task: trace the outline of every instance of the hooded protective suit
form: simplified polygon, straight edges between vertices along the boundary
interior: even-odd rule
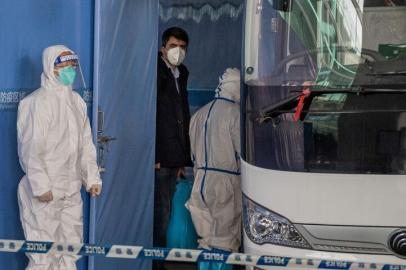
[[[19,184],[18,191],[18,197],[21,223],[27,240],[54,241],[61,242],[80,243],[83,239],[82,202],[80,190],[83,183],[88,191],[95,184],[101,184],[96,158],[96,151],[93,142],[88,118],[86,105],[78,93],[72,91],[72,86],[64,86],[54,74],[54,61],[63,52],[72,50],[59,45],[46,48],[43,53],[43,72],[41,78],[41,87],[25,98],[19,103],[17,124],[18,136],[18,152],[21,166],[25,173]],[[42,254],[27,254],[30,261],[26,269],[33,270],[72,270],[76,269],[77,256]],[[53,200],[49,202],[40,202],[37,197],[52,190]]]
[[[240,89],[240,71],[236,69],[227,69],[220,78],[220,83],[216,91],[215,99],[198,110],[192,117],[190,124],[190,137],[195,179],[191,196],[186,205],[190,212],[197,232],[200,237],[199,243],[201,248],[215,248],[232,251],[237,251],[240,245],[241,231],[241,194],[239,170],[240,140],[240,113],[239,109]]]

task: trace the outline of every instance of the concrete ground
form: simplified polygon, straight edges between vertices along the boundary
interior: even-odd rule
[[[167,270],[197,270],[197,264],[195,263],[186,263],[170,262],[166,262],[165,265]]]
[[[166,264],[165,265],[167,270],[197,270],[197,264],[195,263],[184,263],[170,262],[166,262]],[[238,266],[234,266],[233,270],[243,270],[244,268],[245,267]]]

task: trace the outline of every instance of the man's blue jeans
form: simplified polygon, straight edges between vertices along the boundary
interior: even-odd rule
[[[166,234],[170,216],[171,210],[171,203],[174,193],[176,189],[176,184],[177,174],[178,168],[161,168],[155,170],[154,207],[154,224],[153,241],[154,247],[166,247]],[[163,264],[156,261],[154,265],[153,269],[157,270],[160,269],[164,269]]]

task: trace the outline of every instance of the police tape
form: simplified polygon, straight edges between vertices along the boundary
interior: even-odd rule
[[[390,270],[406,270],[406,259],[404,265],[383,264],[342,261],[305,259],[264,255],[251,255],[240,253],[234,253],[216,250],[211,251],[207,250],[183,249],[173,248],[146,248],[141,246],[111,245],[74,244],[36,241],[8,240],[4,240],[0,239],[0,252],[28,253],[59,254],[89,256],[101,256],[109,258],[136,259],[147,259],[171,261],[184,262],[197,262],[201,261],[212,262],[220,262],[228,264],[256,266],[274,266],[291,268],[322,269],[330,269],[351,270],[355,269]]]

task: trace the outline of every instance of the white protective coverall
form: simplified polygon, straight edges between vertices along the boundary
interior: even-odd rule
[[[96,158],[96,150],[93,142],[85,103],[79,94],[73,91],[71,86],[64,86],[53,73],[55,60],[64,51],[72,51],[64,46],[58,45],[45,49],[43,55],[43,72],[41,76],[41,87],[25,98],[19,103],[17,124],[18,136],[18,152],[21,166],[25,174],[18,185],[18,198],[20,213],[20,217],[26,240],[49,241],[79,243],[83,241],[83,213],[80,189],[83,183],[88,190],[95,184],[101,184]],[[78,256],[38,254],[26,254],[29,258],[28,270],[75,270]],[[51,190],[53,194],[53,200],[49,202],[40,202],[37,197]]]
[[[190,212],[197,232],[200,237],[199,242],[201,248],[215,248],[232,251],[237,251],[240,245],[241,231],[241,194],[239,170],[240,166],[239,158],[240,152],[240,109],[239,105],[240,93],[240,70],[228,68],[219,79],[220,84],[216,90],[216,96],[214,100],[201,108],[192,116],[190,124],[190,136],[192,156],[194,163],[194,174],[195,178],[191,196],[186,205]]]

